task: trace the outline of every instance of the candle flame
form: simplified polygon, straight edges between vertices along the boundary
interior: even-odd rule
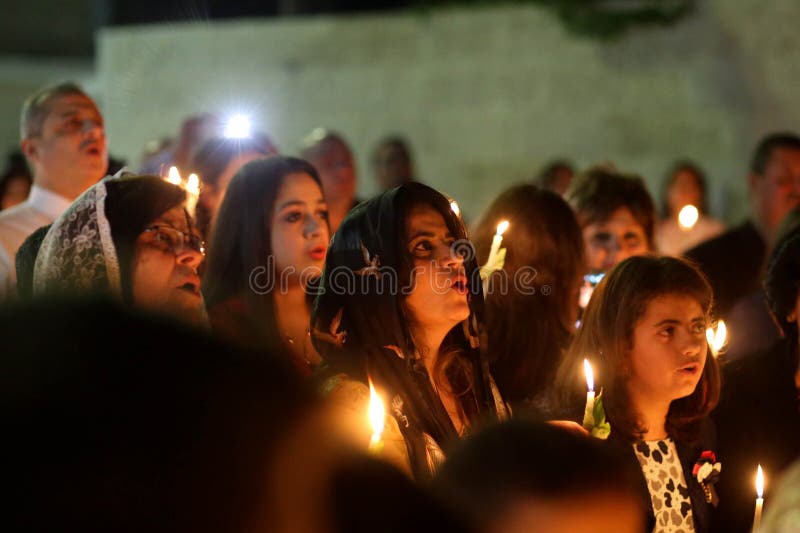
[[[699,218],[699,211],[695,206],[691,205],[685,205],[680,211],[678,217],[679,224],[682,229],[686,230],[690,230],[694,227],[697,222]]]
[[[187,192],[189,192],[194,195],[199,195],[200,190],[199,189],[199,180],[198,175],[193,173],[189,175],[186,187]]]
[[[764,488],[764,477],[762,468],[759,463],[757,470],[756,481],[756,490],[758,498],[763,498]]]
[[[510,222],[506,220],[500,222],[497,227],[496,234],[498,236],[502,236],[509,226]]]
[[[369,419],[373,430],[372,441],[377,442],[383,433],[385,421],[385,410],[383,402],[373,386],[371,379],[369,379],[370,398],[369,407]]]
[[[724,321],[720,320],[717,325],[716,329],[712,328],[708,328],[706,331],[706,337],[712,351],[712,355],[716,357],[725,345],[727,341],[727,328]]]
[[[170,166],[168,173],[168,177],[165,179],[170,183],[176,185],[180,185],[182,181],[180,174],[176,166]]]
[[[584,372],[587,384],[588,391],[594,391],[594,379],[592,366],[586,357],[584,360]]]
[[[450,207],[453,212],[456,216],[460,217],[460,208],[458,204],[455,200],[454,200],[450,202]]]

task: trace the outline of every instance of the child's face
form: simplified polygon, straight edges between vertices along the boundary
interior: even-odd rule
[[[649,243],[644,228],[640,225],[627,207],[620,207],[606,220],[586,225],[582,230],[588,265],[591,271],[598,272],[608,271],[618,263],[631,256],[646,254],[649,250]]]
[[[707,344],[705,333],[707,323],[705,314],[699,303],[691,296],[679,294],[667,294],[651,299],[643,315],[635,324],[631,357],[632,376],[629,385],[632,396],[640,401],[664,403],[690,395],[695,389],[702,375],[707,355]]]

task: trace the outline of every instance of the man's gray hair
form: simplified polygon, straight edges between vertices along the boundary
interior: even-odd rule
[[[26,99],[22,108],[20,123],[20,134],[23,139],[41,134],[44,122],[50,110],[50,105],[54,99],[64,96],[71,95],[80,95],[90,99],[90,98],[80,86],[73,82],[64,82],[57,85],[47,87],[38,91]]]

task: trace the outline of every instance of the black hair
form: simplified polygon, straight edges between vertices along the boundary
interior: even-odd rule
[[[795,228],[778,243],[769,261],[764,282],[765,296],[767,304],[787,337],[793,339],[792,344],[796,346],[798,334],[797,320],[790,322],[786,316],[794,312],[800,287],[800,228]]]
[[[147,226],[164,213],[185,202],[186,194],[184,190],[166,181],[162,177],[145,175],[143,176],[129,176],[105,181],[107,196],[105,202],[105,214],[108,220],[119,263],[121,288],[123,301],[133,303],[133,263],[137,239]]]
[[[253,319],[266,330],[264,335],[273,339],[278,336],[273,293],[259,294],[250,285],[252,275],[258,269],[273,268],[265,273],[268,279],[275,281],[274,265],[269,259],[273,254],[271,232],[275,201],[286,176],[301,173],[310,176],[321,189],[321,183],[316,169],[307,161],[293,157],[273,156],[268,158],[249,162],[240,169],[231,181],[219,210],[210,243],[203,283],[203,293],[209,309],[233,297],[241,296]]]
[[[434,483],[434,488],[460,514],[467,517],[482,530],[521,498],[556,499],[605,491],[628,496],[636,501],[640,499],[641,471],[629,461],[624,451],[603,441],[544,423],[535,423],[520,418],[487,428],[462,443],[452,451]]]
[[[366,384],[368,376],[391,397],[398,395],[402,400],[410,424],[401,424],[401,430],[424,431],[443,447],[457,437],[454,426],[431,383],[431,377],[441,387],[450,387],[458,398],[459,406],[471,423],[496,412],[489,384],[489,376],[478,348],[479,325],[483,300],[477,262],[472,251],[468,252],[464,264],[469,286],[470,319],[450,330],[440,349],[439,373],[429,377],[417,356],[417,350],[402,303],[410,282],[413,262],[407,249],[405,221],[410,208],[421,205],[430,206],[441,214],[450,233],[459,245],[467,245],[465,227],[451,209],[447,198],[428,186],[413,182],[390,190],[356,207],[343,221],[333,238],[327,254],[321,285],[312,316],[312,338],[319,353],[328,364],[331,372],[344,373]],[[424,475],[426,467],[421,433],[405,433],[415,474]],[[380,264],[376,274],[359,274],[372,261]],[[347,331],[343,344],[331,338],[336,331]]]
[[[33,296],[33,283],[34,271],[37,255],[43,241],[52,224],[50,224],[39,228],[27,237],[18,250],[15,257],[15,264],[17,279],[17,295],[20,300],[30,300]]]
[[[574,182],[567,195],[568,201],[576,212],[581,228],[593,223],[601,223],[607,221],[616,210],[623,207],[629,209],[637,223],[642,226],[648,241],[648,249],[653,249],[654,242],[655,206],[642,178],[632,174],[624,174],[612,169],[598,166],[581,173]]]
[[[800,150],[800,137],[793,133],[789,132],[782,132],[778,133],[773,133],[762,138],[757,145],[752,156],[750,167],[751,172],[760,175],[764,173],[774,150],[779,149],[783,149]]]

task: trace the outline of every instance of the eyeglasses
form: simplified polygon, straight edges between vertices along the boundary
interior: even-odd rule
[[[206,247],[204,242],[200,237],[190,233],[185,233],[173,227],[166,225],[153,225],[144,229],[144,232],[154,232],[156,237],[156,242],[162,243],[176,255],[183,253],[186,247],[197,252],[203,256],[205,256]]]

